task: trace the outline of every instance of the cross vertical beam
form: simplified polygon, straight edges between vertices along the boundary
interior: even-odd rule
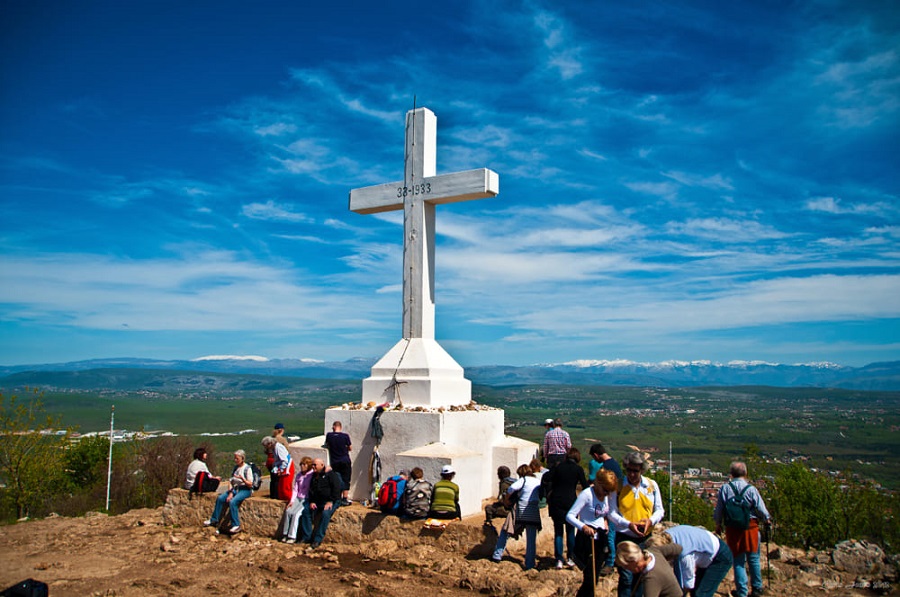
[[[436,175],[436,135],[437,119],[433,112],[421,107],[406,114],[404,188],[413,191],[404,202],[403,302],[402,338],[423,338],[434,339],[435,317],[434,283],[435,205],[425,201],[425,194],[416,192],[428,177]]]

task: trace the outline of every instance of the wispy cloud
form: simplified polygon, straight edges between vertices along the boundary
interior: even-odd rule
[[[840,198],[828,197],[819,197],[807,200],[805,205],[808,210],[813,211],[817,211],[840,215],[845,214],[869,214],[882,215],[892,211],[896,212],[898,209],[882,202],[870,203],[864,203],[844,204]]]
[[[670,222],[666,224],[667,231],[673,234],[713,240],[725,243],[743,243],[754,242],[764,239],[778,239],[785,238],[789,235],[755,221],[749,220],[736,220],[725,218],[701,218],[699,219],[692,219],[682,222]]]
[[[269,200],[264,203],[253,203],[247,204],[242,207],[242,214],[247,217],[252,219],[259,220],[312,223],[314,220],[305,214],[294,211],[291,206],[284,204],[277,203],[273,200]]]
[[[582,73],[583,69],[580,57],[580,49],[577,45],[572,43],[572,33],[567,23],[556,15],[547,10],[538,10],[534,16],[534,23],[539,32],[543,35],[543,41],[547,51],[546,61],[549,66],[558,71],[560,77],[565,80],[570,79]]]

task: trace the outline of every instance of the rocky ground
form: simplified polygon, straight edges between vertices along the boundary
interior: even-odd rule
[[[580,583],[580,573],[572,570],[553,571],[551,558],[542,559],[538,570],[524,572],[516,555],[497,565],[470,550],[445,551],[432,544],[376,539],[360,542],[327,542],[315,552],[247,532],[229,537],[195,525],[181,526],[163,523],[162,509],[143,509],[112,517],[97,515],[80,518],[57,517],[0,527],[0,589],[30,577],[49,583],[51,596],[223,595],[336,596],[388,595],[405,596],[465,595],[475,593],[508,596],[572,596]],[[894,563],[868,544],[852,542],[833,552],[808,553],[772,546],[770,595],[785,596],[899,594]],[[614,576],[599,585],[597,595],[614,595]],[[481,526],[480,516],[455,524]],[[732,587],[729,580],[720,587],[719,595],[726,596]]]

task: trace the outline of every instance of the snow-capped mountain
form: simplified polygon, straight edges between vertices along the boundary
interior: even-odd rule
[[[562,384],[581,385],[617,385],[670,387],[758,385],[786,387],[837,387],[870,390],[900,390],[900,362],[874,363],[859,368],[824,362],[782,364],[759,361],[734,361],[723,363],[701,360],[688,361],[672,360],[656,363],[631,361],[622,359],[600,360],[583,359],[563,363],[522,366],[475,366],[466,368],[466,376],[476,383],[488,385]],[[0,377],[27,371],[83,371],[95,369],[159,369],[175,371],[213,372],[332,379],[361,380],[369,375],[376,358],[358,358],[337,362],[328,362],[310,358],[290,359],[274,359],[253,355],[210,355],[188,360],[160,360],[133,358],[99,359],[64,363],[0,367]]]

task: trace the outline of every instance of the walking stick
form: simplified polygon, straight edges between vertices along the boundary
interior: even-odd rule
[[[592,595],[596,595],[596,566],[595,543],[595,535],[592,535],[590,539],[591,545],[591,559],[592,573],[591,577],[592,581]]]

